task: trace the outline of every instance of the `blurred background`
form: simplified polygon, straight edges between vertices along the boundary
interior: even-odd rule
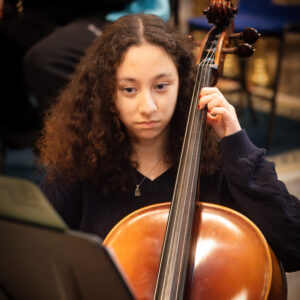
[[[218,86],[225,94],[228,100],[236,106],[241,124],[247,131],[252,141],[258,146],[266,149],[268,159],[275,162],[278,176],[287,186],[290,192],[300,198],[300,14],[295,19],[295,12],[300,13],[300,0],[261,0],[257,2],[253,0],[241,0],[244,8],[258,9],[252,17],[249,11],[247,17],[251,26],[258,29],[262,34],[260,38],[253,46],[256,50],[252,56],[246,60],[234,55],[227,55],[224,68],[224,76],[218,81]],[[16,177],[25,178],[38,184],[45,173],[37,164],[38,157],[34,149],[34,139],[30,130],[21,130],[11,133],[6,131],[6,127],[1,125],[0,130],[0,172],[5,175]],[[201,41],[208,29],[196,21],[203,16],[203,11],[209,4],[209,0],[177,0],[172,2],[172,16],[171,20],[181,32],[190,35],[196,40]],[[300,272],[288,274],[289,295],[287,299],[292,300],[300,299]],[[16,71],[5,62],[6,58],[0,57],[0,78]],[[268,13],[263,5],[274,5],[284,13],[277,15],[278,10],[273,14]],[[22,8],[19,1],[15,1],[13,14],[22,14]],[[0,89],[0,101],[10,101],[10,99],[4,99]],[[5,115],[9,119],[9,112],[2,111],[1,116]],[[283,21],[272,25],[272,22],[280,21],[282,16]],[[265,25],[261,20],[270,22]],[[33,100],[31,104],[34,108],[35,104]],[[13,107],[16,111],[21,108]],[[232,2],[239,5],[238,1]],[[29,119],[31,114],[27,113]]]

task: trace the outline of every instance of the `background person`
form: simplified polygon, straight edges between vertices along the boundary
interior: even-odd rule
[[[1,41],[0,54],[0,88],[1,92],[0,111],[0,135],[9,146],[20,148],[33,145],[37,132],[42,126],[44,110],[51,105],[59,90],[66,84],[86,49],[96,37],[100,35],[105,25],[125,14],[138,13],[142,12],[155,14],[167,21],[170,15],[169,0],[115,0],[87,1],[75,3],[68,0],[41,1],[29,0],[24,2],[22,13],[18,14],[4,13],[3,18],[0,22],[0,37]],[[7,7],[10,1],[5,1]],[[12,9],[6,11],[11,13]]]

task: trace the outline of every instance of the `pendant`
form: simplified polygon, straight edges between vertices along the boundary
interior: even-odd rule
[[[139,185],[136,185],[135,194],[136,197],[140,197],[141,194],[140,191]]]

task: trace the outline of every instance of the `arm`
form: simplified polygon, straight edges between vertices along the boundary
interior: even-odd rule
[[[226,183],[226,187],[229,191],[231,198],[225,204],[237,210],[249,218],[259,227],[284,267],[285,271],[295,271],[300,269],[300,201],[288,192],[284,184],[277,177],[274,164],[268,161],[263,158],[265,151],[254,146],[248,138],[244,130],[221,139],[220,145],[224,163],[224,170]]]

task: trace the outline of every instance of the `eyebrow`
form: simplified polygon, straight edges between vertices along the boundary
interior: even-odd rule
[[[171,73],[163,73],[159,74],[152,79],[156,80],[164,77],[173,77],[173,74]],[[137,80],[135,78],[131,77],[122,77],[117,80],[119,81],[123,81],[136,82]]]

